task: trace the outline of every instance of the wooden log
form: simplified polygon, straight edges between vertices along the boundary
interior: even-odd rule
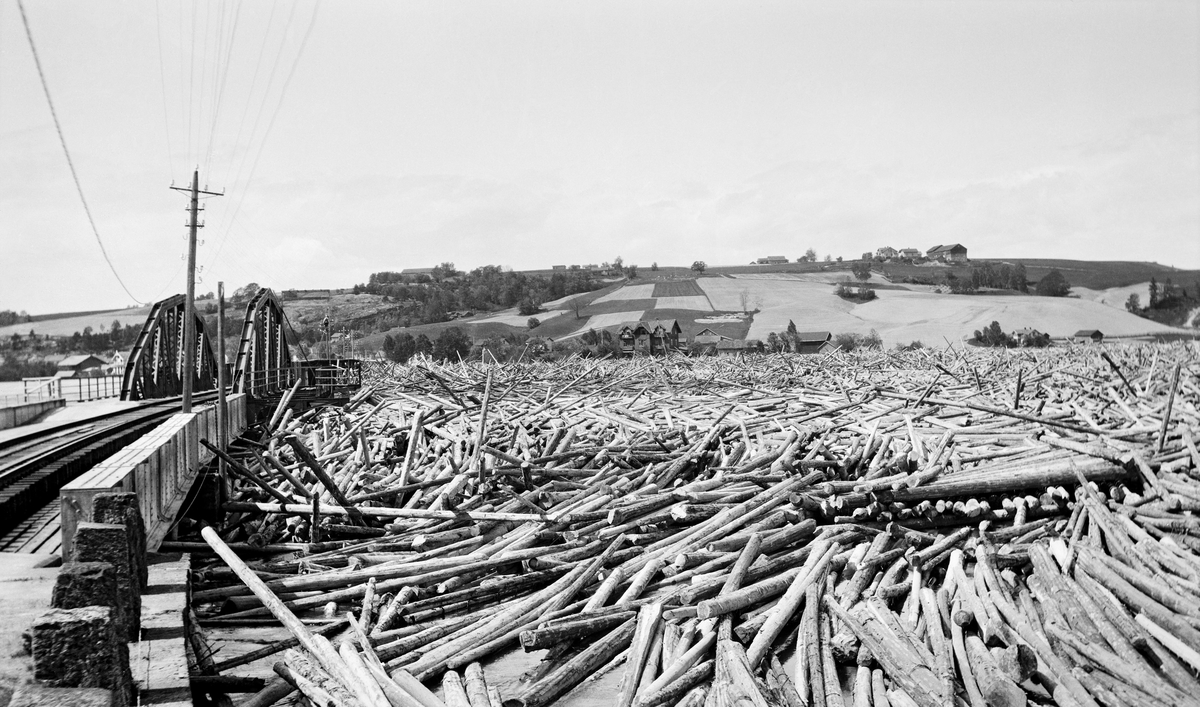
[[[239,707],[271,707],[290,695],[296,692],[296,687],[282,678],[276,677],[268,682],[261,690],[239,704]]]
[[[274,667],[276,673],[290,685],[301,693],[309,702],[317,707],[344,707],[345,703],[340,700],[335,700],[333,696],[304,676],[292,670],[283,663],[277,663]]]
[[[534,684],[529,685],[520,693],[509,700],[515,707],[542,707],[549,704],[559,696],[578,684],[624,649],[633,636],[637,619],[630,619],[619,627],[610,632],[602,639],[593,643],[584,650]]]
[[[815,542],[808,561],[801,569],[769,615],[755,636],[747,652],[747,659],[751,668],[755,669],[766,656],[770,648],[799,607],[809,586],[813,584],[822,585],[826,571],[832,558],[842,547],[838,544],[822,540]]]
[[[967,636],[965,640],[971,671],[980,692],[990,705],[997,707],[1024,707],[1027,703],[1026,693],[997,667],[984,643],[977,636]]]
[[[490,707],[491,702],[488,692],[488,685],[481,665],[477,662],[469,664],[464,674],[464,684],[468,699],[471,707]]]
[[[661,618],[662,606],[659,602],[642,605],[637,617],[637,625],[626,663],[626,669],[615,702],[618,707],[630,707],[637,693],[653,639],[658,630]]]
[[[442,689],[446,704],[446,707],[471,707],[471,703],[460,677],[456,671],[452,670],[448,670],[443,674],[442,683]]]
[[[362,517],[312,453],[293,435],[288,435],[286,441],[300,460],[308,467],[330,494],[344,510],[351,520],[357,524],[362,524]]]
[[[549,648],[561,642],[584,637],[603,631],[607,632],[636,616],[636,612],[631,610],[591,617],[587,615],[582,616],[577,620],[522,632],[520,636],[521,645],[527,652]]]
[[[325,669],[336,677],[349,679],[346,669],[338,655],[328,649],[327,644],[320,644],[318,640],[324,637],[313,635],[308,629],[266,586],[224,542],[212,527],[204,527],[201,532],[202,537],[234,572],[242,582],[246,584],[268,610],[272,613],[309,653],[313,654]]]
[[[409,508],[397,508],[375,507],[353,508],[329,505],[321,505],[321,512],[325,514],[368,518],[394,519],[399,518],[472,521],[561,522],[567,519],[521,513],[480,511],[476,512]],[[232,502],[221,506],[228,512],[249,512],[303,515],[312,515],[312,510],[310,506],[299,504]]]
[[[717,642],[717,655],[714,670],[714,678],[706,704],[722,707],[732,707],[736,705],[746,707],[767,707],[767,703],[758,687],[743,647],[731,638],[731,621],[728,617],[721,619]]]

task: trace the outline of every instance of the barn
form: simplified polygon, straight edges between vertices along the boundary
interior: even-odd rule
[[[109,364],[104,359],[92,354],[71,355],[58,362],[55,377],[60,378],[75,378],[96,377],[105,375],[104,368]]]
[[[795,336],[795,349],[797,353],[806,354],[818,354],[833,349],[832,338],[831,332],[825,331],[818,332],[797,332]]]
[[[939,260],[947,262],[965,262],[968,260],[967,255],[967,248],[961,244],[955,243],[956,244],[938,245],[931,248],[926,252],[926,257],[932,260]]]

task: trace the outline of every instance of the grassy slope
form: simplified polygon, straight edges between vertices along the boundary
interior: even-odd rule
[[[1169,277],[1176,284],[1186,283],[1190,284],[1200,278],[1200,270],[1179,270],[1155,263],[1123,261],[1090,261],[1035,259],[1014,259],[1006,261],[997,260],[992,262],[1020,262],[1026,266],[1027,280],[1038,281],[1053,269],[1058,269],[1072,285],[1098,290],[1132,285],[1149,281],[1152,276],[1160,282]]]
[[[730,306],[742,289],[748,289],[755,300],[762,303],[750,329],[750,337],[764,338],[771,332],[783,331],[790,319],[801,330],[866,333],[874,328],[888,346],[920,339],[928,344],[940,344],[944,339],[956,341],[997,320],[1005,331],[1029,326],[1057,337],[1069,336],[1079,329],[1096,328],[1110,335],[1130,335],[1170,331],[1170,329],[1120,310],[1088,300],[1029,296],[963,295],[946,295],[915,291],[882,290],[875,301],[858,304],[839,299],[827,284],[790,279],[703,278],[699,281],[715,307]]]
[[[990,259],[971,261],[976,265],[986,262],[997,263],[1021,263],[1025,266],[1027,280],[1032,283],[1039,281],[1051,271],[1057,269],[1071,285],[1097,290],[1129,286],[1147,282],[1153,277],[1160,281],[1170,277],[1176,284],[1191,283],[1200,278],[1200,271],[1176,270],[1169,267],[1153,263],[1122,261],[1087,261],[1040,259]],[[935,267],[890,263],[876,264],[875,269],[886,271],[896,280],[905,277],[928,279],[940,278],[948,270],[959,276],[970,274],[970,264],[963,266]]]
[[[1200,271],[1177,270],[1154,263],[1119,261],[1089,261],[1034,259],[994,259],[989,262],[1023,262],[1030,282],[1038,280],[1052,269],[1058,269],[1072,285],[1093,290],[1133,286],[1155,277],[1160,282],[1170,277],[1176,284],[1191,285],[1200,279]],[[291,321],[298,326],[318,324],[328,312],[334,321],[352,321],[385,311],[392,306],[377,295],[335,295],[328,299],[293,300],[282,303]],[[149,308],[138,308],[95,312],[80,312],[36,315],[35,322],[0,327],[0,337],[15,333],[26,334],[32,328],[40,334],[67,336],[88,326],[96,330],[118,318],[123,324],[142,324]],[[849,274],[850,260],[842,263],[791,263],[773,266],[753,265],[711,266],[706,276],[782,273],[811,274],[836,279]],[[630,285],[656,284],[656,294],[671,292],[691,293],[693,286],[688,282],[697,275],[687,267],[663,266],[655,273],[644,265]],[[409,331],[433,337],[444,328],[451,326],[468,326],[476,338],[505,333],[528,332],[527,328],[492,322],[480,324],[468,321],[412,326]],[[591,305],[592,301],[621,287],[626,283],[617,283],[603,289],[577,296],[584,306],[583,315],[636,310],[650,305],[647,301],[610,302]],[[545,322],[533,333],[556,338],[579,331],[573,311]],[[876,265],[899,277],[907,275],[933,279],[947,268],[919,267],[895,264]],[[694,321],[695,317],[715,314],[679,310],[681,323]],[[365,337],[368,344],[382,342],[384,332]],[[663,311],[656,311],[646,316],[668,317],[676,316]],[[532,274],[550,275],[552,271],[526,271]],[[967,273],[968,267],[954,267],[956,273]],[[475,319],[496,315],[491,313]]]
[[[50,315],[42,315],[35,317],[36,321],[0,327],[0,336],[10,336],[15,333],[25,336],[32,330],[39,335],[62,336],[70,336],[76,332],[82,332],[84,328],[89,327],[98,332],[102,326],[107,331],[114,320],[120,321],[123,326],[131,325],[140,326],[144,323],[150,307],[141,307],[80,314]]]

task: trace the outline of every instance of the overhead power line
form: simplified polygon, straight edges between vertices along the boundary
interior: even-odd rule
[[[97,228],[83,191],[80,180],[74,165],[52,100],[51,95],[31,30],[24,5],[22,0],[17,0],[17,3],[39,77],[42,86],[46,97],[59,140],[65,155],[67,163],[84,210],[91,228],[105,260],[116,279],[128,296],[139,304],[145,304],[132,294],[119,275],[107,252]]]

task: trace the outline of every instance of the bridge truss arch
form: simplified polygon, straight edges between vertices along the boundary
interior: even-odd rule
[[[234,392],[247,393],[256,399],[279,394],[291,386],[296,379],[297,371],[292,359],[285,332],[285,316],[282,308],[271,291],[266,288],[260,288],[247,304],[245,316],[231,383]]]
[[[154,304],[126,362],[121,391],[121,400],[139,400],[177,396],[183,393],[184,341],[185,333],[186,299],[184,295],[175,295]],[[193,391],[213,390],[216,386],[216,365],[211,342],[201,317],[195,315],[194,337],[191,345],[196,348]]]

